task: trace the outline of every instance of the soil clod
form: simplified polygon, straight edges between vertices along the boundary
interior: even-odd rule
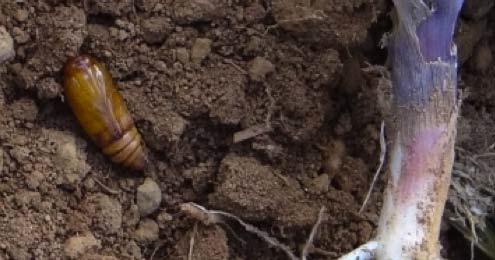
[[[157,183],[150,178],[146,178],[143,184],[138,187],[136,196],[137,204],[141,216],[146,216],[152,213],[157,210],[160,205],[162,198],[161,191]]]
[[[140,222],[138,227],[137,228],[134,233],[134,238],[137,242],[142,243],[149,243],[153,242],[157,240],[159,235],[159,229],[158,224],[154,221],[150,219],[145,219]]]
[[[65,242],[64,249],[65,256],[70,259],[79,259],[86,253],[93,252],[101,246],[101,242],[94,237],[91,233],[81,235],[77,235],[70,238]]]

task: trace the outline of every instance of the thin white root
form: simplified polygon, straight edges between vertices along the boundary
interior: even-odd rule
[[[104,183],[100,181],[100,180],[96,178],[92,178],[103,190],[112,195],[118,195],[120,191],[112,189],[104,184]]]
[[[384,132],[384,122],[383,120],[381,124],[380,139],[380,150],[381,148],[380,154],[379,165],[375,173],[371,184],[364,201],[359,211],[360,215],[363,211],[370,197],[376,182],[383,166],[386,154],[386,144]]]
[[[476,245],[479,241],[476,230],[476,224],[474,220],[473,219],[473,215],[472,215],[470,210],[466,208],[465,211],[466,212],[467,212],[469,224],[470,224],[471,235],[473,239],[471,239],[470,248],[470,260],[474,260],[475,258],[475,243]]]
[[[316,223],[314,224],[310,234],[306,242],[302,252],[301,254],[301,258],[302,260],[306,260],[311,248],[312,248],[314,239],[322,222],[325,215],[326,208],[323,206],[320,210]]]
[[[195,238],[197,234],[197,222],[196,222],[193,228],[193,230],[191,236],[189,245],[188,260],[193,260],[193,255],[195,242]]]
[[[278,248],[284,252],[291,260],[300,260],[297,256],[291,252],[290,248],[280,242],[275,238],[271,237],[265,232],[259,229],[254,226],[244,222],[238,217],[232,214],[226,212],[215,210],[209,210],[200,205],[190,202],[181,205],[181,210],[200,221],[205,225],[218,224],[222,223],[226,224],[223,217],[233,220],[237,222],[242,226],[249,232],[254,234],[272,246]]]
[[[375,255],[375,253],[380,246],[380,244],[376,241],[370,241],[362,245],[351,252],[339,258],[339,260],[370,260],[374,259]]]
[[[319,213],[317,221],[313,227],[309,237],[305,245],[300,258],[295,255],[288,246],[280,242],[275,238],[272,237],[267,233],[243,221],[238,217],[230,213],[216,210],[209,210],[202,206],[192,202],[185,203],[180,206],[181,210],[192,217],[206,225],[219,224],[227,224],[224,218],[236,221],[238,223],[247,231],[257,236],[270,245],[281,250],[287,255],[290,260],[305,260],[315,238],[318,228],[322,222],[326,208],[322,207]]]

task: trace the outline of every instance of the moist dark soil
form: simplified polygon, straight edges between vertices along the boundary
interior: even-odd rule
[[[386,50],[381,48],[382,36],[392,29],[392,2],[383,0],[174,0],[0,0],[0,23],[14,39],[15,57],[0,67],[0,259],[187,259],[192,235],[195,241],[191,259],[286,259],[284,253],[268,245],[236,224],[204,226],[179,210],[182,203],[194,202],[207,208],[229,212],[280,240],[299,255],[322,206],[326,207],[326,215],[314,243],[310,259],[334,259],[373,237],[381,206],[381,196],[387,175],[382,174],[363,213],[358,214],[379,161],[380,124],[384,117],[380,101],[390,87],[386,65]],[[63,67],[68,57],[87,53],[107,64],[144,140],[149,161],[145,172],[136,172],[112,163],[88,137],[76,120],[63,95]],[[460,85],[466,95],[459,130],[459,146],[473,152],[490,148],[495,141],[495,96],[493,63],[495,11],[491,0],[466,0],[456,35],[461,60]],[[445,258],[466,260],[469,254],[458,253],[460,247],[469,250],[469,244],[446,224],[442,240]]]

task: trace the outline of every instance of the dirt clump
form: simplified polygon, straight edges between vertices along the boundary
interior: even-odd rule
[[[133,1],[129,0],[118,1],[106,0],[89,0],[84,2],[86,8],[90,14],[103,14],[112,16],[117,17],[127,14],[133,10]]]
[[[78,259],[87,252],[90,252],[96,250],[101,247],[100,243],[91,233],[87,234],[74,236],[68,239],[65,243],[64,248],[64,252],[66,256],[70,259]]]
[[[81,207],[82,211],[88,218],[90,222],[89,225],[93,225],[100,230],[106,234],[114,234],[120,231],[122,223],[122,208],[121,204],[117,201],[104,194],[98,193],[88,197],[81,203]]]
[[[172,32],[173,28],[168,18],[162,17],[152,17],[143,21],[141,25],[143,32],[143,36],[142,36],[146,43],[151,44],[157,44],[162,43],[171,32]]]
[[[86,143],[83,139],[78,139],[70,133],[57,131],[47,131],[49,130],[43,132],[47,137],[52,146],[55,151],[55,153],[52,159],[54,166],[61,175],[59,175],[58,183],[69,189],[76,189],[89,172],[91,168],[89,164],[86,161],[87,156],[84,150],[86,147]]]
[[[172,7],[174,20],[179,24],[189,24],[199,22],[206,22],[211,21],[216,18],[219,18],[225,15],[225,8],[227,5],[227,1],[221,0],[182,0],[178,1],[175,1]]]
[[[385,2],[380,0],[376,1],[366,1],[362,0],[344,1],[337,0],[331,1],[308,1],[294,0],[288,1],[280,0],[272,1],[273,7],[273,14],[279,26],[288,31],[294,33],[304,39],[326,44],[356,45],[361,43],[365,40],[367,31],[370,25],[385,8]]]
[[[182,115],[186,117],[192,117],[207,113],[213,118],[224,124],[238,124],[245,115],[247,107],[244,89],[246,83],[246,79],[245,75],[229,65],[220,64],[202,71],[199,77],[184,78],[183,83],[177,91],[178,105]]]
[[[212,42],[210,39],[204,38],[199,38],[195,40],[191,49],[191,54],[190,56],[193,63],[199,63],[205,59],[211,51],[211,46]]]
[[[309,225],[314,222],[314,218],[319,210],[319,207],[305,198],[296,181],[277,172],[268,166],[264,166],[253,158],[241,157],[229,155],[222,162],[220,166],[220,183],[215,192],[209,196],[212,207],[236,214],[248,219],[256,221],[271,219],[280,224],[291,226],[296,226]]]

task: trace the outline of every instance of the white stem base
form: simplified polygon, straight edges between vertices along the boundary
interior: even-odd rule
[[[441,220],[450,182],[450,175],[454,158],[453,139],[455,132],[452,127],[456,124],[450,124],[424,129],[404,143],[399,131],[391,155],[389,182],[384,194],[384,202],[379,223],[376,240],[383,246],[377,250],[376,258],[382,260],[431,260],[440,259],[439,252],[439,238]]]
[[[366,242],[368,243],[362,245],[351,252],[339,258],[339,260],[373,260],[377,250],[380,246],[379,242],[373,241]]]

